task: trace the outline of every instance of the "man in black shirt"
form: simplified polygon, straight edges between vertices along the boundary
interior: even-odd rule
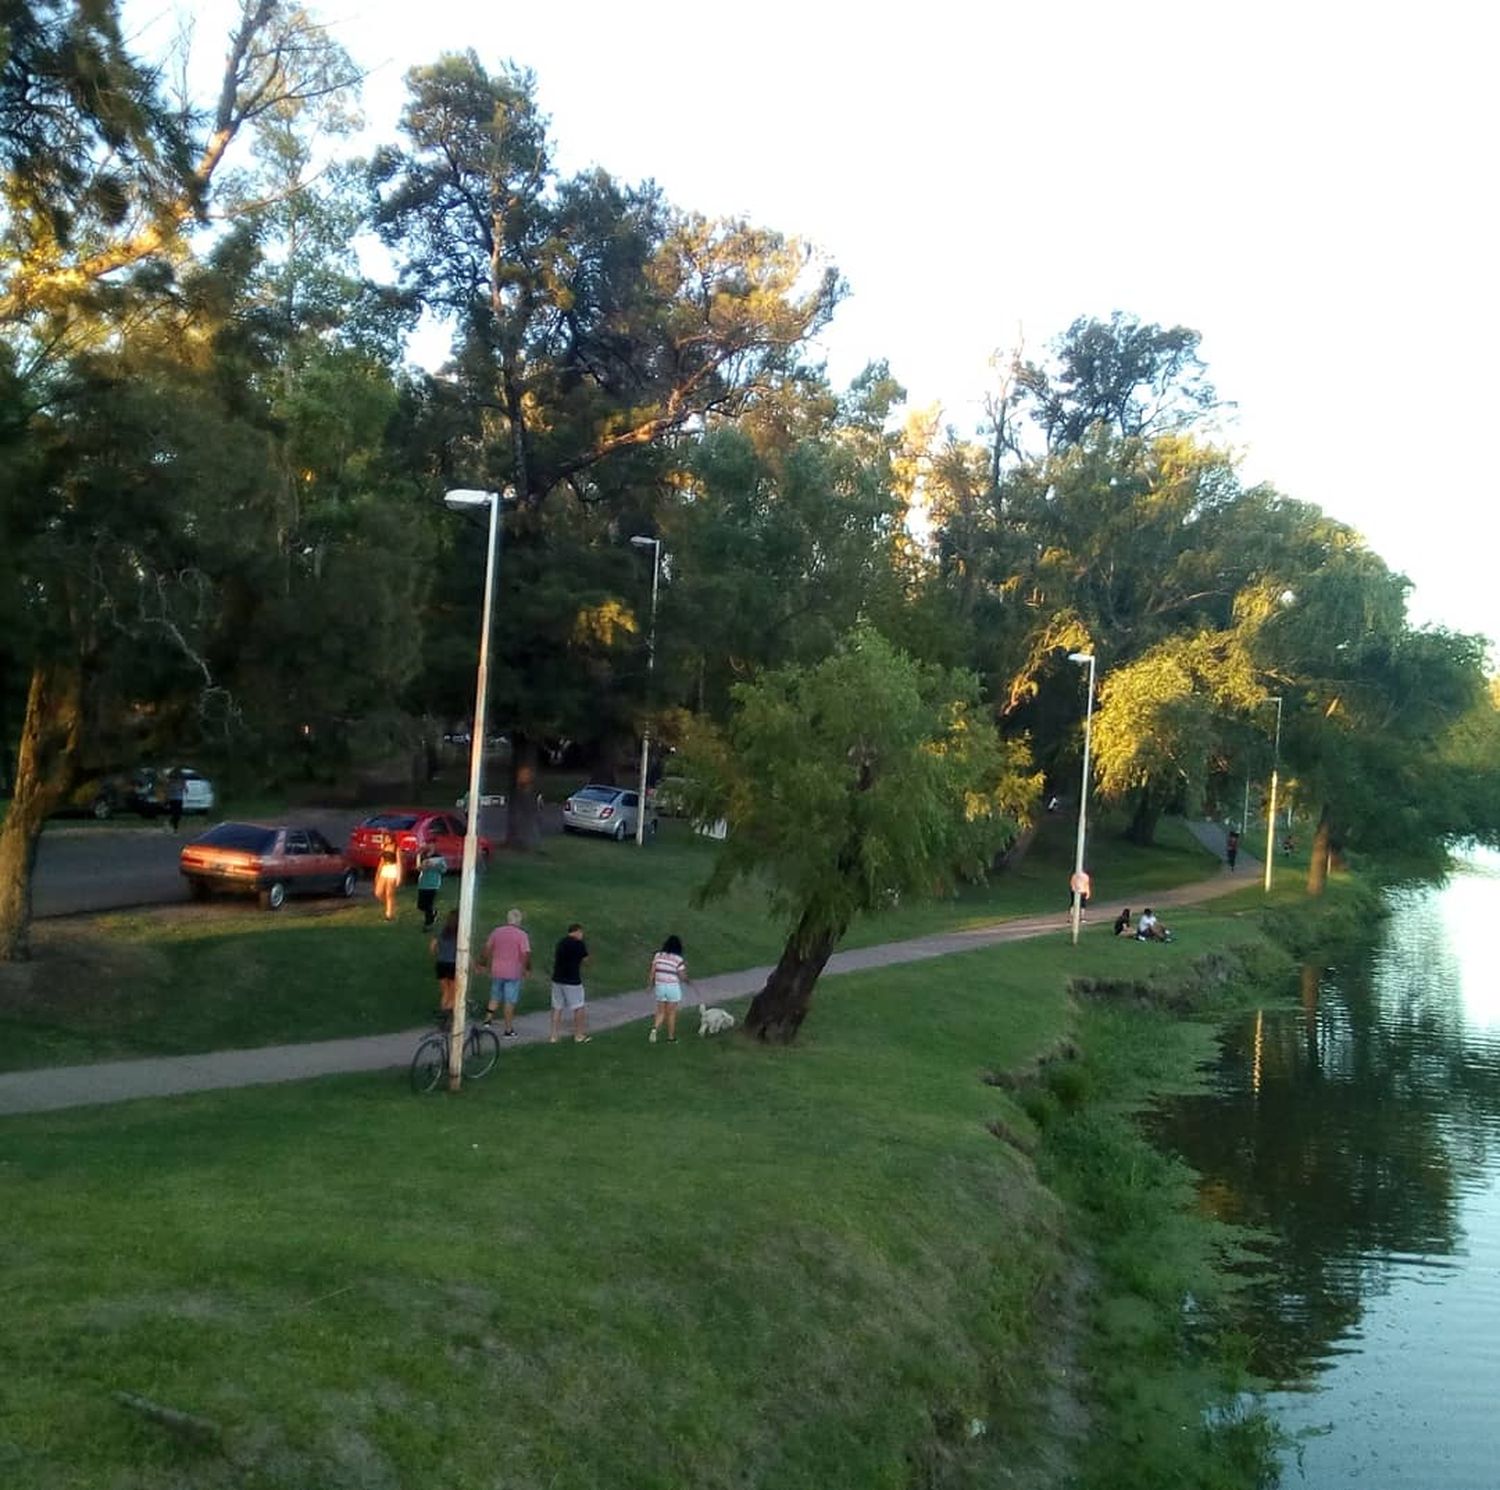
[[[567,935],[558,942],[554,954],[551,991],[551,1043],[557,1043],[560,1037],[563,1011],[571,1011],[573,1019],[573,1038],[576,1043],[585,1043],[589,1040],[584,988],[581,976],[582,965],[589,955],[581,924],[573,923],[568,929]]]

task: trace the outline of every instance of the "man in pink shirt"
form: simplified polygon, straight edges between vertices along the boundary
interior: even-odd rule
[[[492,1022],[498,1006],[503,1006],[503,1038],[514,1038],[513,1017],[519,999],[523,978],[531,969],[531,949],[529,939],[521,926],[523,915],[519,909],[512,908],[507,913],[505,924],[496,927],[486,940],[483,959],[476,961],[476,970],[490,972],[491,988],[485,1023]]]

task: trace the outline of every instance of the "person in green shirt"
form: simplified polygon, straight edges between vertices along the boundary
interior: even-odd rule
[[[426,849],[419,855],[417,884],[418,892],[418,907],[423,916],[423,929],[429,931],[434,927],[436,915],[436,898],[447,869],[446,860],[434,850]]]

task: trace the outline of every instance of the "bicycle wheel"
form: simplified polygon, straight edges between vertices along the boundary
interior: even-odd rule
[[[480,1078],[488,1074],[497,1061],[499,1053],[499,1039],[493,1030],[482,1026],[470,1028],[465,1039],[463,1049],[463,1073],[466,1078]]]
[[[447,1070],[446,1039],[443,1035],[427,1035],[419,1044],[412,1060],[410,1071],[410,1077],[413,1090],[421,1095],[430,1092],[437,1087]]]

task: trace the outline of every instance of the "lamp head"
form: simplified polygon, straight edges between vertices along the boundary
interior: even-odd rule
[[[443,504],[451,510],[469,510],[489,508],[498,498],[499,494],[485,491],[470,489],[455,489],[445,492]]]
[[[656,538],[643,535],[633,535],[629,541],[631,545],[641,548],[654,547],[659,545],[660,540]]]
[[[1094,660],[1093,654],[1079,653],[1076,652],[1068,654],[1068,660],[1078,664],[1092,664]]]

